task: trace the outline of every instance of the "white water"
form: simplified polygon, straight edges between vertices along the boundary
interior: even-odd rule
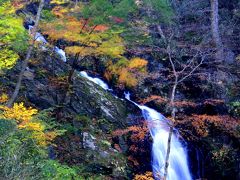
[[[35,40],[39,42],[43,42],[41,43],[46,44],[48,43],[46,39],[45,39],[41,33],[37,32],[35,36]],[[29,25],[29,34],[32,35],[32,32],[33,26]]]
[[[56,46],[54,48],[55,52],[59,55],[64,62],[68,61],[67,60],[66,57],[66,55],[65,51],[64,51]]]
[[[111,90],[105,82],[98,78],[93,78],[88,75],[85,71],[81,71],[80,74],[82,76],[95,83],[96,84],[97,84],[103,88],[103,89],[107,90]]]
[[[42,43],[44,45],[40,47],[43,49],[41,50],[46,50],[46,46],[45,45],[49,43],[47,41],[41,33],[37,32],[35,38],[35,40]],[[65,62],[67,61],[66,54],[64,51],[56,46],[55,45],[54,50],[59,56],[60,56],[61,60]],[[30,25],[28,26],[29,28],[29,34],[32,35],[32,31],[31,31],[33,28],[34,27]]]
[[[167,142],[169,133],[168,129],[167,120],[164,116],[153,109],[149,108],[150,107],[140,105],[134,102],[130,98],[130,94],[125,92],[125,98],[132,102],[142,110],[143,116],[148,123],[149,130],[151,135],[153,139],[152,152],[152,166],[155,179],[160,179],[159,176],[162,177],[164,172],[164,165],[166,156],[167,146]],[[171,149],[170,154],[168,171],[168,175],[167,180],[192,180],[191,175],[188,166],[187,158],[187,154],[183,146],[180,142],[175,134],[173,134],[171,144]]]

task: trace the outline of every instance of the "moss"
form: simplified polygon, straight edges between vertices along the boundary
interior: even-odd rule
[[[110,122],[105,119],[100,119],[96,121],[98,122],[97,123],[100,129],[104,130],[102,131],[108,131],[106,132],[111,133],[113,131],[114,127],[113,128],[114,125],[110,123],[108,123]]]
[[[42,15],[41,13],[42,19],[43,20],[47,22],[51,22],[55,20],[56,19],[52,12],[49,10],[44,9],[43,11],[42,9]]]
[[[67,133],[72,133],[76,132],[77,128],[72,125],[73,124],[67,123],[63,125],[63,129],[67,131]]]
[[[83,127],[87,127],[91,122],[91,119],[88,117],[84,115],[77,115],[75,118],[76,121],[81,122],[81,123]]]

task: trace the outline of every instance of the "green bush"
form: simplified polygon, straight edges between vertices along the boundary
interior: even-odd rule
[[[14,120],[0,119],[0,173],[0,179],[19,179],[23,180],[38,179],[55,180],[61,179],[61,180],[84,179],[77,175],[77,170],[61,164],[55,160],[49,160],[48,155],[47,149],[39,146],[32,137],[30,132],[22,129],[18,129]],[[40,117],[44,117],[43,113]]]
[[[42,15],[41,13],[42,19],[43,20],[47,22],[50,22],[55,20],[56,18],[53,13],[49,10],[42,10]]]
[[[234,114],[235,116],[240,117],[240,101],[233,101],[235,102],[231,102],[229,106],[230,112]]]
[[[42,170],[43,179],[50,180],[65,180],[80,179],[80,177],[78,177],[76,170],[65,165],[61,165],[61,164],[54,160],[46,160],[48,161],[44,161],[43,165]]]

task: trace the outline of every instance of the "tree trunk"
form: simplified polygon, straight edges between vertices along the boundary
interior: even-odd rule
[[[18,78],[17,84],[16,84],[14,92],[10,99],[7,103],[8,108],[9,107],[13,107],[12,106],[17,97],[19,93],[19,91],[21,86],[24,73],[27,66],[32,53],[32,52],[34,45],[36,35],[40,18],[42,9],[43,9],[44,3],[45,0],[41,0],[39,6],[35,22],[35,26],[33,28],[33,37],[30,43],[25,60],[23,61],[21,71]]]
[[[210,0],[211,2],[211,25],[213,40],[216,47],[216,60],[224,60],[224,52],[223,45],[220,34],[219,25],[219,11],[218,4],[219,6],[218,0]]]
[[[98,25],[95,25],[90,32],[89,35],[91,35],[94,31]]]
[[[164,175],[163,180],[166,180],[167,179],[168,171],[169,162],[171,146],[171,141],[173,133],[174,128],[173,127],[175,120],[175,115],[176,109],[174,105],[175,95],[178,82],[178,78],[176,76],[175,82],[173,86],[170,102],[170,104],[172,108],[171,114],[172,122],[173,124],[170,125],[169,134],[167,144],[167,151],[165,161],[164,171]]]
[[[71,66],[71,70],[69,72],[67,80],[66,92],[64,96],[62,104],[65,105],[66,105],[70,103],[70,97],[72,89],[71,90],[73,83],[72,79],[75,71],[75,67],[80,55],[80,53],[78,53],[75,55],[75,59],[74,57],[73,62]]]
[[[78,1],[79,0],[75,0],[75,9],[77,7]]]
[[[165,36],[162,30],[161,25],[157,25],[157,28],[158,32],[162,39],[165,44],[167,44],[167,41]]]
[[[89,20],[90,19],[86,19],[85,18],[84,23],[81,29],[80,33],[81,35],[83,31],[87,24]]]

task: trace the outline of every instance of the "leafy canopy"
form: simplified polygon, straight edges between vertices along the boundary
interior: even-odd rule
[[[1,119],[10,120],[16,122],[18,129],[22,129],[26,130],[30,132],[32,138],[36,140],[37,143],[41,146],[45,146],[51,142],[58,134],[58,132],[56,131],[48,131],[47,127],[46,126],[41,120],[32,118],[38,113],[37,109],[30,108],[26,108],[23,103],[15,103],[13,107],[9,108],[4,106],[0,106],[0,110],[3,111],[0,113],[0,117]]]
[[[151,13],[147,15],[149,16],[144,18],[147,18],[144,20],[147,20],[151,22],[160,23],[165,22],[163,23],[167,23],[171,22],[171,19],[173,15],[173,11],[169,0],[143,0],[143,2],[142,6],[147,9],[148,13]]]
[[[22,25],[23,23],[22,19],[16,16],[14,7],[11,4],[9,0],[3,0],[5,1],[0,1],[0,50],[0,70],[4,69],[8,69],[14,66],[16,62],[19,58],[20,53],[25,51],[27,47],[27,42],[28,36],[26,31]]]
[[[91,23],[95,24],[111,24],[112,20],[113,17],[122,19],[122,21],[127,19],[128,15],[135,12],[137,9],[136,5],[134,0],[123,0],[119,1],[101,0],[91,0],[93,1],[89,1],[87,5],[84,6],[82,14],[85,19],[91,19]]]

